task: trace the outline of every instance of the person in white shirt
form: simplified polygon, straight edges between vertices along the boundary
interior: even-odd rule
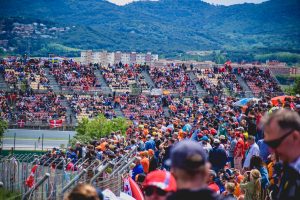
[[[255,142],[255,136],[249,136],[248,138],[248,142],[250,146],[248,152],[247,150],[246,155],[243,167],[245,171],[246,170],[249,170],[250,165],[250,161],[252,157],[252,156],[256,155],[254,156],[259,156],[260,150],[259,151],[259,147]]]

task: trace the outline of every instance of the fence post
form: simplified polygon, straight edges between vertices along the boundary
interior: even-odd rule
[[[50,174],[48,173],[46,173],[43,178],[36,183],[33,187],[33,188],[27,191],[22,198],[22,200],[27,200],[28,196],[33,192],[45,181],[50,177]]]
[[[107,163],[103,166],[103,167],[98,173],[94,175],[90,181],[90,184],[94,184],[93,183],[97,177],[101,175],[106,169],[106,168],[110,166],[112,164],[109,162]]]
[[[79,174],[66,185],[62,190],[62,194],[65,193],[66,190],[70,188],[73,183],[78,180],[81,176],[87,172],[86,168],[85,170],[84,168]]]

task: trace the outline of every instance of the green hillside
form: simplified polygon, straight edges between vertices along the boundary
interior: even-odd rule
[[[25,20],[42,20],[59,27],[72,27],[71,29],[52,38],[27,38],[26,42],[31,39],[31,54],[44,54],[48,51],[63,53],[69,53],[68,48],[83,49],[96,49],[136,51],[150,51],[165,55],[168,57],[184,53],[188,51],[215,50],[221,50],[222,55],[236,56],[236,59],[254,59],[255,54],[266,55],[282,52],[289,52],[298,55],[300,51],[300,0],[272,0],[259,4],[247,4],[228,6],[214,6],[198,0],[161,0],[157,2],[136,2],[120,7],[103,0],[33,0],[2,0],[0,10],[1,19],[5,20],[9,17],[21,17]],[[66,48],[54,48],[48,49],[49,43],[62,45]],[[27,48],[15,49],[14,53],[20,53],[28,51],[28,43]],[[18,42],[22,43],[22,38],[17,38]],[[1,34],[0,39],[4,39]],[[32,45],[37,43],[36,47]]]

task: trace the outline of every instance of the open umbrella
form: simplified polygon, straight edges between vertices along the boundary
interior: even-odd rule
[[[279,102],[277,101],[280,101],[283,105],[285,102],[286,98],[288,98],[292,99],[296,97],[292,96],[285,95],[283,96],[278,96],[271,99],[272,104],[275,106],[277,106]]]
[[[244,106],[249,102],[252,101],[258,102],[260,100],[257,98],[244,98],[242,99],[241,99],[233,104],[235,106],[243,107]]]

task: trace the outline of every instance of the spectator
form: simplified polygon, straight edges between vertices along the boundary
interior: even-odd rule
[[[80,142],[77,142],[76,145],[75,153],[77,154],[78,158],[78,159],[82,158],[82,148]]]
[[[171,170],[174,175],[176,179],[177,185],[177,191],[170,196],[168,200],[184,200],[188,199],[191,200],[200,198],[204,200],[213,200],[218,199],[218,195],[212,191],[207,187],[207,182],[209,174],[209,164],[207,161],[207,157],[205,152],[199,143],[193,141],[185,140],[180,142],[175,145],[171,152],[170,162],[171,166]]]
[[[255,169],[246,172],[244,176],[245,176],[244,182],[240,184],[241,189],[245,191],[245,193],[244,200],[258,200],[260,199],[261,191],[261,183],[260,181],[261,175],[259,171]]]
[[[149,168],[149,172],[151,172],[157,169],[158,167],[158,163],[157,159],[154,154],[154,151],[151,149],[148,150],[149,158],[149,163],[150,161]]]
[[[275,199],[299,199],[300,195],[300,116],[296,112],[289,110],[285,109],[281,109],[274,112],[268,116],[266,115],[263,120],[264,121],[265,143],[274,151],[278,154],[280,158],[284,163],[283,173],[280,184],[278,193]]]
[[[147,135],[146,137],[147,141],[145,143],[145,148],[146,150],[153,149],[151,150],[155,151],[155,145],[156,147],[155,142],[151,137],[151,135]]]
[[[133,169],[132,170],[132,179],[135,180],[136,180],[136,175],[144,173],[143,168],[143,166],[141,164],[141,158],[139,157],[137,157],[134,163],[135,165]]]
[[[218,194],[220,194],[220,190],[219,186],[215,183],[215,179],[217,178],[217,174],[214,172],[216,171],[210,170],[209,175],[208,184],[208,188],[209,188]]]
[[[93,186],[85,184],[78,184],[73,190],[64,197],[64,200],[102,200],[104,199],[100,199],[96,190]]]
[[[148,151],[144,151],[140,153],[141,159],[141,165],[143,166],[143,170],[146,175],[149,171],[149,165],[150,165],[148,157]]]
[[[265,163],[267,163],[268,159],[268,157],[270,154],[270,152],[268,146],[264,141],[264,139],[260,139],[257,143],[257,144],[259,148],[260,152],[259,156],[262,158]]]
[[[176,181],[172,174],[167,171],[158,170],[151,172],[147,175],[143,185],[143,189],[145,197],[145,200],[166,200],[171,194],[171,193],[176,191]]]
[[[229,150],[228,159],[230,163],[232,168],[234,167],[234,152],[236,148],[237,142],[236,136],[233,130],[231,130],[230,132],[229,130],[230,138],[230,143]]]
[[[212,166],[212,168],[217,174],[219,171],[219,170],[223,169],[226,164],[227,160],[227,158],[226,151],[224,149],[220,148],[220,140],[218,139],[214,139],[214,145],[213,149],[209,152],[209,160]]]
[[[259,171],[261,175],[261,183],[262,189],[266,189],[269,185],[269,179],[268,179],[269,177],[267,169],[264,165],[263,162],[262,158],[258,156],[253,156],[250,161],[250,170],[255,169],[259,170]]]
[[[223,200],[237,200],[236,196],[234,194],[235,188],[235,184],[231,182],[227,182],[225,185],[226,190],[224,195]]]
[[[258,145],[255,142],[255,136],[250,135],[248,138],[248,141],[250,146],[247,152],[246,151],[246,155],[244,163],[243,168],[246,170],[250,169],[250,161],[253,155],[254,156],[259,156],[259,152],[260,153]]]

